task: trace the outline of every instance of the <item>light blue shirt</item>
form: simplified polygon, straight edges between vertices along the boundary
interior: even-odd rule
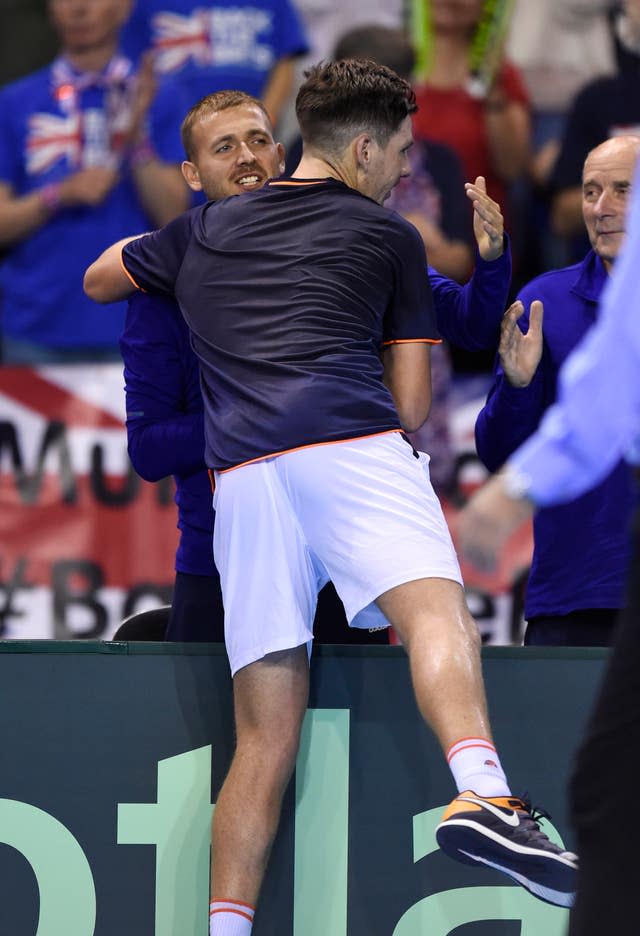
[[[570,501],[600,482],[612,469],[621,457],[640,463],[640,162],[637,166],[628,213],[627,236],[601,300],[601,311],[597,321],[560,370],[557,402],[548,410],[537,431],[509,460],[508,465],[524,483],[527,495],[538,507]]]

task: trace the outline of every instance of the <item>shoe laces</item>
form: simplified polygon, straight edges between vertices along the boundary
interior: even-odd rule
[[[545,834],[540,827],[540,821],[543,819],[551,820],[552,818],[549,812],[541,808],[532,805],[528,792],[526,792],[521,796],[518,799],[527,815],[523,822],[525,828],[533,826],[541,834]]]

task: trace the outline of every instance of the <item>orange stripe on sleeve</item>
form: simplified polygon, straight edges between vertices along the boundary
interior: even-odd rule
[[[121,252],[120,259],[120,264],[121,268],[127,277],[136,289],[146,294],[146,291],[137,283],[124,264]]]

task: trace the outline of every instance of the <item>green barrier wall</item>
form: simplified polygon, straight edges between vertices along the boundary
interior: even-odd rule
[[[231,687],[224,650],[218,646],[34,641],[0,643],[0,746],[0,936],[204,936],[207,932],[209,819],[232,752]],[[457,865],[436,850],[433,831],[443,807],[454,795],[452,781],[434,739],[417,717],[409,685],[407,660],[401,648],[319,648],[312,664],[312,693],[296,775],[290,787],[254,930],[259,936],[564,936],[568,912],[539,902],[492,871]],[[486,648],[483,656],[496,740],[514,792],[530,791],[533,801],[551,812],[554,824],[547,829],[572,846],[565,794],[571,762],[606,658],[603,651]]]

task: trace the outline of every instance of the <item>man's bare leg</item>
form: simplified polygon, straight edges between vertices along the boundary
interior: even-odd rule
[[[420,711],[438,738],[454,775],[460,794],[447,808],[436,830],[437,843],[448,855],[462,862],[497,868],[542,899],[565,907],[571,905],[575,886],[576,856],[552,844],[540,828],[528,803],[511,796],[491,736],[480,658],[480,640],[476,626],[467,608],[462,588],[452,581],[434,578],[414,581],[389,590],[376,601],[396,629],[409,655],[413,686]],[[503,788],[503,792],[485,792],[475,783]]]
[[[243,901],[255,907],[279,819],[283,795],[294,768],[299,744],[300,731],[308,700],[309,671],[306,646],[274,653],[238,671],[234,678],[234,702],[237,742],[235,754],[215,807],[212,834],[213,850],[211,896]]]
[[[481,667],[480,650],[481,643],[476,624],[467,608],[461,585],[449,580],[433,578],[413,581],[393,588],[378,598],[377,604],[396,630],[409,656],[412,680],[419,710],[436,735],[445,753],[460,738],[470,737],[492,739]]]

